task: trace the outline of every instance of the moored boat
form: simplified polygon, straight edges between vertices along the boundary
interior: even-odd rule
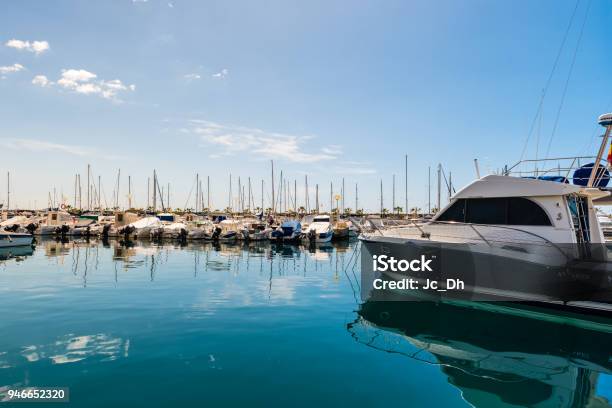
[[[432,271],[407,269],[386,271],[382,273],[395,281],[411,277],[421,286],[432,279],[437,283],[440,296],[467,297],[473,300],[513,300],[541,302],[612,311],[612,263],[608,256],[601,225],[598,221],[594,205],[611,201],[611,190],[605,188],[610,178],[601,157],[612,127],[612,114],[600,116],[600,123],[608,128],[595,163],[574,169],[573,185],[564,177],[547,177],[537,173],[535,177],[515,176],[508,171],[503,175],[489,175],[477,179],[451,197],[450,203],[429,222],[376,231],[362,235],[366,257],[384,255],[388,258],[411,260],[428,258],[434,259]],[[463,281],[466,290],[454,291],[448,287],[449,279]]]
[[[286,220],[276,229],[270,233],[270,240],[280,243],[282,242],[287,243],[298,243],[301,241],[303,233],[301,223],[297,220]]]
[[[27,246],[31,246],[33,241],[33,237],[31,234],[23,233],[13,233],[2,231],[0,231],[0,248],[5,248]]]
[[[306,236],[310,242],[327,242],[331,241],[334,233],[332,226],[330,222],[330,217],[327,215],[316,215],[313,219],[306,231]]]

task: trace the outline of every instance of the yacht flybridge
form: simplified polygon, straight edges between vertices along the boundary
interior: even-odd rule
[[[594,204],[612,204],[611,190],[606,188],[610,178],[608,163],[602,160],[612,127],[612,113],[599,116],[599,123],[607,129],[597,155],[588,165],[580,166],[580,158],[572,158],[572,165],[563,168],[558,164],[552,169],[538,168],[531,174],[516,170],[521,166],[513,166],[500,175],[487,175],[474,181],[456,193],[445,207],[428,223],[416,224],[368,233],[361,236],[367,250],[373,255],[384,253],[399,259],[414,258],[424,254],[432,255],[435,260],[437,278],[460,278],[464,280],[472,299],[490,299],[552,301],[594,300],[594,290],[599,300],[612,292],[612,264],[608,266],[608,258],[603,233]],[[406,273],[386,273],[394,279],[403,279]],[[411,273],[411,277],[424,280],[433,277]],[[442,281],[441,291],[447,289]],[[568,183],[572,173],[573,184]]]

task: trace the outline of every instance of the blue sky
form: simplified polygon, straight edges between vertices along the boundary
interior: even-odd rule
[[[379,209],[380,179],[384,182],[385,207],[391,208],[391,179],[397,174],[396,205],[403,205],[404,153],[409,157],[409,206],[427,206],[427,167],[442,162],[458,187],[474,179],[473,158],[478,158],[484,173],[518,161],[544,86],[577,2],[571,1],[333,1],[292,2],[115,0],[94,2],[62,1],[7,1],[0,4],[0,173],[12,172],[12,204],[46,206],[48,192],[55,187],[72,201],[74,173],[84,176],[89,162],[95,176],[101,175],[106,199],[110,203],[117,170],[122,172],[121,201],[126,204],[127,174],[132,176],[136,204],[145,204],[147,178],[156,167],[162,183],[171,182],[171,205],[183,207],[197,173],[211,177],[212,207],[227,206],[229,174],[257,184],[255,199],[259,203],[259,185],[264,177],[269,201],[270,158],[291,182],[298,179],[298,200],[302,202],[304,173],[312,188],[318,182],[322,204],[328,208],[330,180],[338,190],[343,176],[347,185],[346,206],[354,207],[354,186],[359,183],[360,207]],[[579,1],[576,15],[543,105],[539,154],[546,150],[586,10],[590,6],[550,155],[594,154],[597,131],[596,116],[612,108],[609,53],[604,52],[611,34],[612,5],[604,0]],[[0,202],[6,199],[4,175],[0,179]],[[526,157],[535,156],[535,135],[529,144]]]

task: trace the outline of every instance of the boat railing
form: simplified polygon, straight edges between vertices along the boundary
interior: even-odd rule
[[[596,156],[576,156],[574,157],[561,157],[541,159],[530,159],[522,160],[510,166],[506,166],[503,170],[502,174],[507,176],[528,177],[538,178],[550,176],[564,177],[566,179],[572,176],[574,171],[586,164],[595,162]],[[603,158],[600,162],[600,166],[607,168],[607,162]]]
[[[419,225],[409,225],[396,227],[378,232],[386,236],[396,236],[400,238],[413,238],[426,239],[432,242],[438,242],[442,243],[449,242],[483,242],[489,246],[519,245],[530,246],[537,245],[543,247],[548,247],[553,248],[560,253],[568,260],[572,258],[568,251],[563,249],[561,245],[554,242],[539,234],[516,227],[501,225],[482,224],[470,223],[459,223],[447,221],[432,221]],[[428,228],[432,226],[448,226],[449,228],[442,229]],[[467,232],[472,230],[473,234],[469,235],[465,232]],[[570,245],[567,249],[571,249]]]

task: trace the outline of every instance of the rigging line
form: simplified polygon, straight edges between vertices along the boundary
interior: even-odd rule
[[[592,1],[590,0],[588,1],[584,17],[579,35],[573,55],[569,71],[566,80],[563,91],[561,100],[557,112],[552,131],[549,141],[545,157],[549,157],[549,152],[553,141],[560,117],[569,83],[572,74],[580,44],[582,39],[588,15]]]
[[[543,103],[554,74],[555,73],[563,50],[575,17],[580,1],[581,0],[577,0],[568,25],[567,27],[560,46],[553,64],[553,66],[543,89],[536,113],[533,119],[526,139],[524,145],[519,161],[522,161],[528,145],[529,140],[535,128],[537,120],[541,113],[543,107]]]
[[[191,196],[193,192],[194,186],[195,186],[197,181],[197,176],[195,180],[194,178],[194,181],[192,185],[186,201],[184,206],[183,209],[187,209],[187,206],[190,200]]]

